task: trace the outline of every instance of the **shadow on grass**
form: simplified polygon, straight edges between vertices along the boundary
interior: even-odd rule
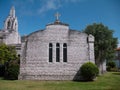
[[[16,81],[14,80],[10,79],[12,80],[8,79],[3,78],[5,77],[0,77],[0,80],[4,80],[11,81]]]
[[[73,80],[73,82],[84,82],[88,83],[96,81],[94,80],[77,80],[79,81],[75,80],[77,81]]]
[[[112,74],[116,75],[120,75],[120,72],[113,72]]]

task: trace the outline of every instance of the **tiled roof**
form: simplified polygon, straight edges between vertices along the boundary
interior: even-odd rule
[[[116,51],[120,51],[120,47],[116,49]]]

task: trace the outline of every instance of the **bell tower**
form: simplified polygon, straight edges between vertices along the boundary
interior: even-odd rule
[[[4,29],[3,29],[5,34],[4,37],[4,43],[8,45],[11,44],[21,44],[21,38],[18,32],[18,22],[17,18],[15,14],[15,9],[13,5],[10,10],[9,14],[4,23]]]
[[[17,17],[15,15],[15,9],[13,5],[12,8],[11,7],[9,15],[5,21],[4,26],[5,31],[11,32],[12,31],[18,31],[18,24]]]

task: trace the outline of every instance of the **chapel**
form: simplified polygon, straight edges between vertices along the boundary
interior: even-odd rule
[[[60,16],[58,12],[56,15],[56,18],[54,22],[46,25],[45,29],[40,30],[33,32],[30,34],[24,37],[24,41],[22,42],[21,51],[20,70],[19,79],[22,80],[79,80],[81,79],[80,74],[80,69],[81,65],[89,61],[95,63],[94,54],[94,36],[81,32],[77,30],[70,29],[69,24],[64,23],[60,21],[59,16]]]

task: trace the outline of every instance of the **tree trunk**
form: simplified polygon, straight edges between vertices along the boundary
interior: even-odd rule
[[[95,62],[99,70],[99,75],[104,74],[106,71],[106,61],[104,62],[105,61],[101,62],[100,62],[99,58],[98,60],[97,58]]]

